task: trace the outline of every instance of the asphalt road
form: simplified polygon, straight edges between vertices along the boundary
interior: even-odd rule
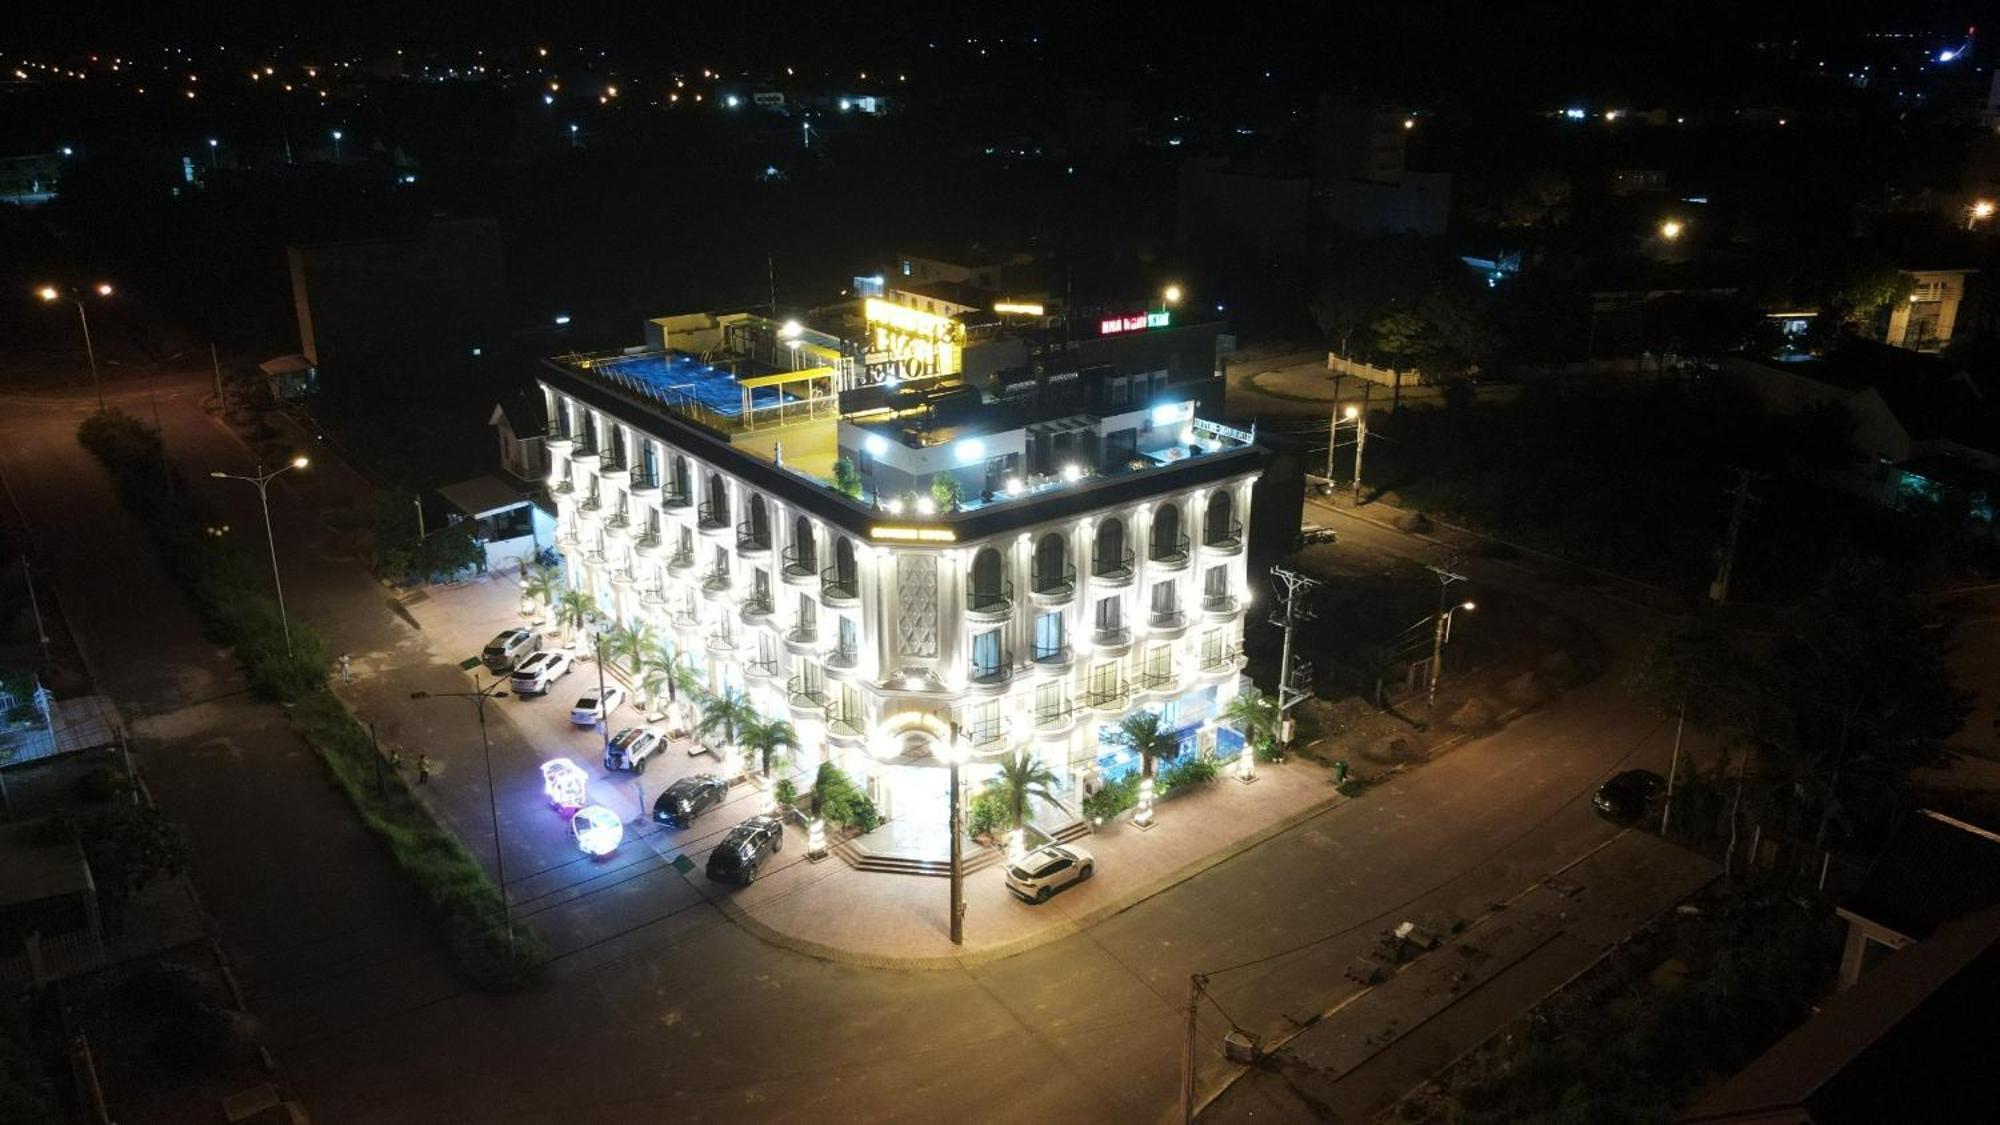
[[[663,871],[560,905],[561,887],[547,892],[559,956],[545,983],[515,995],[485,996],[461,988],[427,940],[407,893],[270,710],[239,702],[234,669],[200,635],[137,527],[119,511],[105,478],[71,437],[88,404],[80,394],[9,398],[0,419],[0,462],[104,685],[150,717],[144,759],[163,801],[196,837],[197,875],[269,1030],[284,1074],[320,1121],[419,1121],[728,1120],[1161,1120],[1173,1111],[1188,975],[1207,971],[1216,1005],[1203,1010],[1201,1086],[1213,1089],[1229,1071],[1216,1048],[1230,1021],[1264,1030],[1324,1009],[1350,989],[1340,970],[1381,929],[1407,917],[1476,913],[1613,835],[1587,808],[1587,793],[1615,768],[1665,765],[1671,729],[1628,699],[1619,683],[1635,631],[1653,627],[1649,614],[1593,594],[1490,569],[1475,574],[1494,588],[1532,589],[1606,635],[1612,665],[1602,678],[1497,734],[1393,780],[1084,933],[994,965],[901,973],[831,964],[770,947],[727,922],[688,879]],[[399,624],[358,567],[288,545],[314,542],[314,520],[281,485],[271,494],[293,611],[323,626],[335,648],[397,645]],[[159,406],[170,449],[233,471],[249,457],[196,407],[204,376],[162,379]],[[1331,514],[1341,532],[1429,558],[1423,544]],[[113,394],[141,418],[151,414],[146,392],[114,386]],[[230,483],[237,519],[255,519],[253,490]]]

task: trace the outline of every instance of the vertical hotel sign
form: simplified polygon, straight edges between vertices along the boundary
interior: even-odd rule
[[[1170,322],[1170,312],[1161,310],[1106,318],[1100,320],[1100,335],[1110,335],[1169,326]]]

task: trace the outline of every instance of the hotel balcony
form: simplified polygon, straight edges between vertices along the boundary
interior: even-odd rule
[[[661,506],[667,510],[677,510],[689,508],[692,502],[690,492],[683,484],[668,482],[661,487]]]
[[[1225,526],[1212,523],[1205,529],[1201,544],[1204,553],[1222,555],[1232,555],[1240,552],[1244,544],[1243,528],[1241,522],[1230,518]]]
[[[670,617],[670,623],[676,630],[691,631],[700,627],[703,623],[697,611],[683,601],[675,605]]]
[[[739,612],[741,620],[747,625],[761,625],[773,614],[773,601],[770,594],[766,592],[752,592],[744,598]]]
[[[838,566],[831,566],[821,570],[821,601],[829,607],[846,607],[858,604],[858,586],[854,574],[840,575]]]
[[[1201,597],[1201,611],[1210,620],[1227,620],[1240,615],[1244,609],[1242,600],[1232,594],[1208,594]]]
[[[837,747],[855,749],[865,747],[867,740],[865,720],[861,714],[836,711],[833,704],[828,704],[825,720],[825,731],[830,744]]]
[[[1174,668],[1170,665],[1164,668],[1155,666],[1148,667],[1139,673],[1139,688],[1142,696],[1152,699],[1161,699],[1171,697],[1179,692],[1179,677]]]
[[[594,443],[583,437],[577,437],[574,442],[570,455],[572,464],[579,468],[595,471],[600,459],[600,451]]]
[[[593,526],[601,522],[607,515],[607,508],[600,496],[589,496],[578,505],[577,513],[580,521]]]
[[[797,544],[782,549],[781,556],[782,563],[780,573],[782,582],[795,585],[809,585],[820,574],[815,553],[809,546],[803,549]]]
[[[629,477],[629,466],[624,457],[615,444],[607,446],[599,455],[599,477],[611,482],[624,483]]]
[[[1014,604],[1014,586],[1011,580],[1002,578],[997,589],[970,589],[966,598],[966,613],[968,618],[977,621],[990,621],[1003,620],[1012,615]]]
[[[1066,675],[1074,667],[1074,651],[1068,644],[1046,647],[1038,645],[1032,649],[1031,658],[1033,669],[1037,675],[1045,677],[1060,677]]]
[[[1133,641],[1131,629],[1122,626],[1111,628],[1094,628],[1091,634],[1092,646],[1096,655],[1107,657],[1121,656],[1130,651]]]
[[[1177,570],[1185,568],[1190,562],[1190,539],[1185,535],[1178,535],[1162,540],[1155,540],[1149,549],[1148,562],[1154,570]]]
[[[1221,680],[1233,676],[1247,664],[1247,659],[1240,645],[1228,645],[1216,651],[1204,651],[1199,670],[1200,678],[1210,680]]]
[[[768,526],[761,529],[755,526],[754,521],[745,521],[737,524],[737,547],[739,554],[747,556],[760,556],[769,554],[771,547],[771,538]]]
[[[651,499],[658,495],[662,487],[658,467],[649,468],[642,465],[633,469],[628,487],[635,498]]]
[[[704,535],[726,535],[732,530],[727,505],[718,506],[712,502],[704,502],[698,506],[697,530]]]
[[[650,559],[658,556],[664,548],[664,540],[658,530],[650,528],[637,539],[634,545],[634,552],[637,557]]]
[[[740,640],[735,635],[719,632],[711,632],[705,638],[706,649],[713,655],[723,657],[733,657],[739,649],[741,644]]]
[[[990,695],[1004,694],[1014,675],[1014,664],[1012,651],[1002,650],[997,655],[994,661],[989,663],[973,662],[968,667],[968,686],[975,694]]]
[[[1135,553],[1128,548],[1111,557],[1094,557],[1090,576],[1094,585],[1108,589],[1128,587],[1136,576]]]
[[[1148,617],[1148,626],[1150,637],[1159,640],[1172,640],[1184,635],[1188,627],[1187,615],[1179,608],[1169,610],[1149,612]]]
[[[746,679],[775,679],[779,672],[779,660],[774,656],[769,658],[753,658],[746,661],[743,666]]]
[[[695,568],[695,556],[691,549],[677,549],[669,559],[667,566],[670,573],[684,577]]]
[[[1076,592],[1076,572],[1075,567],[1065,564],[1058,568],[1039,568],[1034,571],[1031,583],[1031,598],[1035,605],[1049,607],[1067,604],[1074,599]]]
[[[807,687],[806,676],[792,676],[787,683],[787,693],[788,703],[796,719],[816,720],[825,712],[831,701],[829,694],[818,686]]]
[[[848,679],[859,672],[859,649],[837,647],[827,652],[822,666],[829,677],[836,679]]]
[[[1069,701],[1065,700],[1051,706],[1037,706],[1033,720],[1036,735],[1041,738],[1052,739],[1066,738],[1077,722],[1077,711]]]
[[[1101,715],[1118,715],[1129,709],[1130,695],[1126,684],[1121,683],[1109,687],[1088,689],[1082,696],[1081,705],[1086,709]]]
[[[711,600],[721,600],[731,592],[732,578],[729,570],[725,565],[711,568],[703,574],[700,584],[703,595]]]
[[[621,508],[613,512],[605,522],[604,528],[607,539],[615,541],[623,541],[629,539],[632,529],[632,525],[628,516]]]
[[[795,655],[810,657],[816,657],[821,650],[823,644],[822,637],[815,623],[795,624],[784,632],[782,640],[787,650]]]
[[[545,447],[550,454],[566,454],[573,450],[575,442],[574,436],[565,430],[559,422],[551,421],[545,431]]]

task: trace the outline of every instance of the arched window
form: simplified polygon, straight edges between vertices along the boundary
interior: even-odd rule
[[[989,546],[975,554],[970,573],[970,584],[968,592],[968,607],[974,611],[1005,609],[1011,599],[1004,572],[1004,560],[1000,551]]]
[[[1149,557],[1154,560],[1168,561],[1185,558],[1188,550],[1188,542],[1181,532],[1181,514],[1177,504],[1160,504],[1153,517]]]
[[[1240,529],[1233,519],[1233,499],[1229,489],[1217,489],[1210,496],[1207,504],[1204,531],[1204,543],[1211,545],[1233,542],[1240,537]]]
[[[766,502],[760,494],[752,493],[748,503],[747,538],[751,544],[768,550],[770,543],[769,519]]]
[[[1074,571],[1068,562],[1068,541],[1061,533],[1052,532],[1044,535],[1037,544],[1034,559],[1034,588],[1037,593],[1065,593],[1073,589]]]
[[[691,474],[688,460],[685,456],[676,455],[673,460],[673,491],[678,495],[684,498],[688,496],[691,488]]]
[[[1095,535],[1092,573],[1101,577],[1121,576],[1130,573],[1132,562],[1131,554],[1126,546],[1125,529],[1122,520],[1112,517],[1104,520],[1098,525]]]
[[[726,485],[719,473],[710,472],[706,489],[706,499],[701,507],[700,522],[707,527],[728,527],[730,519],[730,512]]]
[[[857,597],[858,581],[855,550],[851,539],[844,536],[837,540],[834,552],[834,558],[828,592],[848,597]]]
[[[816,546],[812,524],[808,517],[801,515],[795,518],[791,541],[785,552],[785,563],[787,571],[799,574],[812,575],[818,572]]]

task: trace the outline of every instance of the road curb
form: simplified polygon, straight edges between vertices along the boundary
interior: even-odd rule
[[[1095,909],[1053,924],[1032,935],[988,948],[955,955],[913,956],[863,952],[796,937],[761,920],[730,898],[717,901],[723,913],[747,932],[769,944],[829,962],[860,967],[925,971],[971,968],[1011,958],[1089,929],[1210,869],[1236,858],[1272,839],[1351,800],[1337,791],[1326,797]]]

